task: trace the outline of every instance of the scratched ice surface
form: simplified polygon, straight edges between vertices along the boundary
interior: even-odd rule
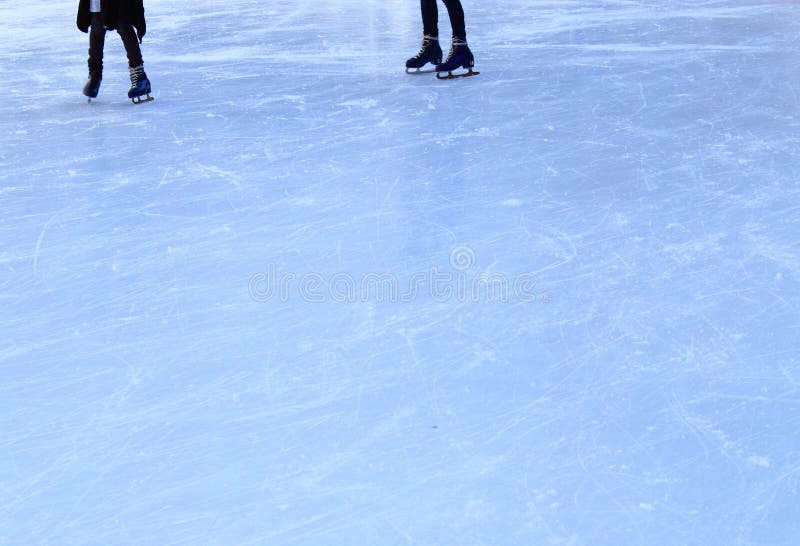
[[[90,106],[82,96],[87,38],[74,28],[75,1],[58,0],[37,6],[3,0],[0,14],[0,544],[587,545],[791,545],[800,534],[800,117],[800,3],[784,1],[465,0],[469,34],[482,76],[448,82],[403,73],[403,61],[419,48],[418,3],[342,0],[265,2],[148,0],[144,58],[157,100],[139,107],[129,103],[125,55],[118,36],[109,34],[101,96]],[[450,31],[440,5],[442,36]]]

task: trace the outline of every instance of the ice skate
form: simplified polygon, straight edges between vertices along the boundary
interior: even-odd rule
[[[411,58],[406,61],[406,73],[430,72],[433,70],[422,71],[420,69],[429,63],[436,65],[442,62],[442,51],[438,41],[438,36],[426,35],[423,38],[421,48],[417,55]]]
[[[102,79],[102,68],[96,68],[90,67],[89,72],[89,78],[83,88],[82,92],[84,96],[88,97],[88,102],[92,102],[90,100],[98,96],[100,86]]]
[[[450,51],[446,60],[435,67],[436,75],[438,79],[451,79],[478,75],[480,73],[473,70],[474,64],[474,57],[468,46],[466,41],[462,38],[454,37]],[[468,72],[454,74],[453,71],[462,68]]]
[[[131,82],[131,87],[128,92],[128,96],[134,104],[138,104],[154,100],[154,98],[150,96],[151,89],[151,85],[142,65],[137,66],[139,67],[129,67]]]

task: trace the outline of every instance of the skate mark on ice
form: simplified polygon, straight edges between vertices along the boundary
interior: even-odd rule
[[[34,276],[38,276],[38,259],[40,252],[42,243],[45,236],[50,226],[54,223],[58,216],[58,213],[56,213],[46,222],[41,231],[37,240],[34,251],[33,262],[33,272]]]

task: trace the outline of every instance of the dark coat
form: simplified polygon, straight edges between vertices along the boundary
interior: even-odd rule
[[[140,42],[143,38],[146,32],[146,24],[144,12],[143,0],[102,0],[101,4],[102,8],[101,13],[104,25],[107,29],[112,30],[116,29],[119,22],[123,22],[130,23],[135,29]],[[91,25],[91,19],[92,15],[89,9],[89,0],[79,0],[79,4],[77,16],[77,26],[83,32],[88,32]]]

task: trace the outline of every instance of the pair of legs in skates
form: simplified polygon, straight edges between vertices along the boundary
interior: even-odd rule
[[[138,37],[133,25],[121,16],[116,22],[115,27],[123,42],[128,60],[131,85],[127,96],[135,103],[146,102],[154,99],[150,98],[151,87],[150,82],[144,70],[142,56]],[[107,30],[106,23],[100,9],[100,1],[90,0],[91,24],[89,29],[89,39],[90,43],[88,60],[89,78],[83,89],[83,94],[90,99],[97,97],[102,79],[104,42]]]
[[[436,0],[421,0],[421,8],[423,24],[423,37],[421,49],[418,54],[406,61],[406,71],[409,72],[413,69],[419,70],[428,63],[435,65],[436,76],[441,78],[440,73],[448,72],[443,78],[463,76],[469,76],[479,74],[471,69],[474,67],[474,57],[467,44],[464,12],[460,0],[443,0],[448,12],[453,33],[452,44],[446,60],[442,63],[442,51],[439,44],[438,27],[438,10]],[[454,76],[451,72],[460,68],[468,69],[468,72]]]

